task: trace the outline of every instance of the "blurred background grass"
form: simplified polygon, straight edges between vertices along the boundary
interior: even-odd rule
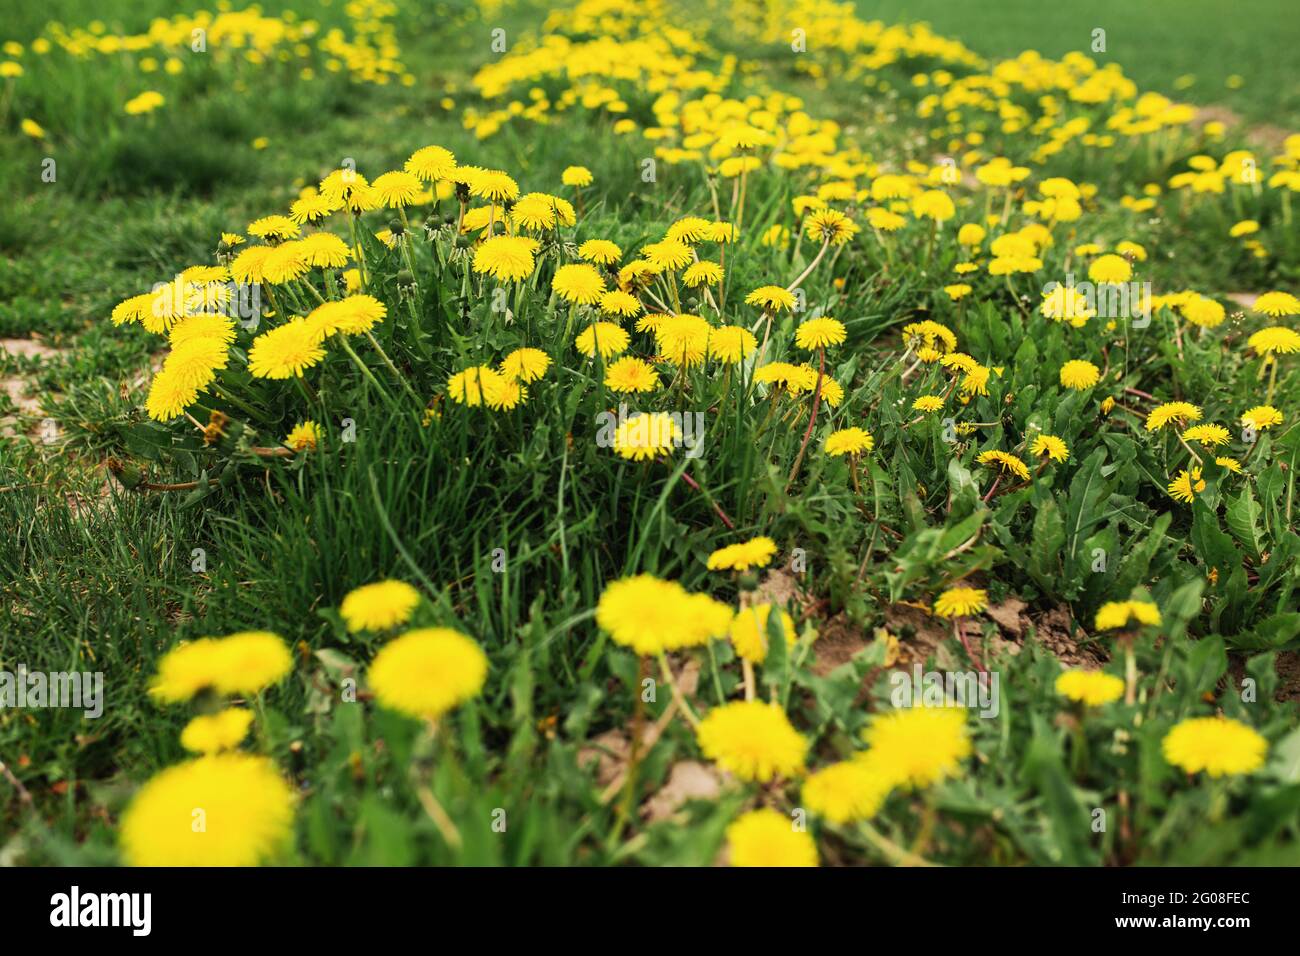
[[[857,7],[862,16],[890,22],[927,21],[940,33],[955,37],[985,57],[1012,57],[1029,48],[1055,59],[1071,51],[1083,52],[1103,64],[1116,61],[1139,86],[1202,105],[1222,104],[1252,123],[1267,123],[1285,127],[1289,133],[1300,127],[1300,5],[1293,0],[1095,0],[1049,3],[1038,0],[988,0],[976,4],[951,0],[858,0]],[[1106,53],[1092,53],[1092,30],[1106,29]],[[1193,77],[1191,85],[1178,89],[1179,78]],[[1241,85],[1228,86],[1232,76],[1241,77]]]

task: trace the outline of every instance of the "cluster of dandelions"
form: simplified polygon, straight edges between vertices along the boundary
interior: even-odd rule
[[[178,645],[161,659],[148,693],[159,705],[191,703],[201,712],[182,729],[180,745],[198,756],[161,771],[140,788],[122,817],[119,837],[125,862],[139,866],[249,866],[286,860],[292,852],[296,792],[268,757],[241,749],[260,711],[260,695],[289,675],[293,662],[284,641],[270,632],[243,632],[220,638],[203,638]],[[479,694],[488,675],[488,658],[474,641],[450,627],[426,627],[409,629],[382,645],[366,672],[369,688],[380,706],[429,723]],[[350,631],[388,634],[408,623],[420,602],[418,591],[401,581],[387,580],[350,591],[338,612]]]

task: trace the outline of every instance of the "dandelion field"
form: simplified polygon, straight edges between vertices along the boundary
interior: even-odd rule
[[[1296,532],[1300,375],[1300,91],[1287,6],[1260,2],[1242,22],[1173,23],[1152,58],[1114,3],[1058,21],[966,14],[949,4],[842,4],[818,0],[528,4],[371,0],[213,4],[66,0],[18,7],[0,35],[0,813],[0,862],[23,865],[1251,866],[1300,863],[1300,537]]]

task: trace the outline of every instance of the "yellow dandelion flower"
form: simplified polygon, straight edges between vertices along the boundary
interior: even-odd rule
[[[1059,375],[1062,387],[1077,390],[1089,389],[1098,383],[1100,376],[1100,370],[1093,363],[1082,360],[1069,360],[1061,367]]]
[[[856,455],[871,451],[874,447],[874,437],[867,431],[859,427],[854,426],[832,432],[827,438],[824,445],[825,453],[831,456]]]
[[[1189,774],[1205,771],[1209,777],[1218,777],[1249,774],[1263,765],[1268,751],[1268,741],[1252,728],[1238,721],[1223,717],[1187,718],[1173,727],[1162,742],[1162,751],[1166,760]]]
[[[321,426],[316,422],[309,420],[295,425],[286,438],[284,444],[296,452],[315,451],[324,436]]]
[[[150,683],[149,694],[161,703],[183,702],[208,688],[222,695],[253,695],[278,682],[289,672],[292,662],[288,649],[281,638],[269,632],[243,632],[220,638],[203,638],[182,644],[171,650],[159,661],[157,673]]]
[[[391,710],[419,719],[435,720],[479,694],[485,682],[489,667],[487,656],[475,641],[453,629],[438,627],[412,630],[385,644],[374,658],[367,672],[368,682],[379,704]]]
[[[972,748],[966,727],[966,713],[961,707],[913,707],[886,712],[873,717],[862,736],[870,748],[858,758],[892,786],[926,787],[961,772],[961,761],[970,755]]]
[[[208,755],[168,768],[151,778],[136,794],[122,817],[119,837],[125,861],[131,866],[252,866],[273,861],[289,848],[292,838],[294,792],[266,757],[235,753]]]
[[[799,348],[812,350],[840,344],[845,341],[847,333],[844,324],[830,317],[819,317],[806,320],[797,327],[795,336],[796,344]]]
[[[767,656],[769,619],[774,606],[770,602],[743,608],[736,612],[728,630],[728,635],[738,656],[755,663],[762,663]],[[786,612],[780,609],[779,616],[782,630],[787,646],[792,647],[798,641],[793,618]]]
[[[1125,684],[1123,680],[1115,676],[1095,670],[1069,669],[1060,674],[1055,683],[1056,693],[1090,707],[1095,707],[1118,700],[1124,694]]]
[[[1066,461],[1068,457],[1068,446],[1063,440],[1056,436],[1045,434],[1039,434],[1031,444],[1030,450],[1033,455],[1040,456],[1045,456],[1058,463]]]
[[[1202,410],[1197,406],[1187,402],[1177,401],[1159,405],[1149,413],[1145,423],[1145,430],[1150,431],[1155,431],[1172,422],[1198,421],[1202,416]]]
[[[743,781],[767,782],[778,776],[791,777],[803,772],[807,742],[793,727],[783,711],[777,706],[757,700],[735,702],[716,707],[703,718],[696,730],[697,741],[704,756]]]
[[[735,867],[816,867],[818,863],[816,844],[809,833],[794,826],[792,819],[771,808],[760,808],[743,814],[727,827],[728,862]]]
[[[642,359],[626,356],[616,360],[607,366],[604,385],[614,391],[621,393],[643,393],[653,391],[660,383],[658,372],[649,364]]]
[[[1159,610],[1154,604],[1145,601],[1127,600],[1116,602],[1106,602],[1099,609],[1095,617],[1094,625],[1097,630],[1113,630],[1127,627],[1132,620],[1142,625],[1158,626],[1163,622]]]
[[[943,591],[936,600],[933,609],[935,614],[944,618],[962,617],[981,613],[987,606],[987,590],[959,586]]]
[[[233,707],[224,709],[215,714],[194,717],[181,732],[180,743],[188,751],[199,754],[209,754],[235,749],[246,737],[253,721],[253,712],[244,708]]]

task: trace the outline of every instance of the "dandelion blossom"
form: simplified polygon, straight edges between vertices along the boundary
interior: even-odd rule
[[[1163,740],[1162,749],[1165,759],[1189,774],[1205,771],[1211,778],[1252,773],[1263,765],[1268,751],[1268,741],[1252,728],[1238,721],[1223,717],[1187,718],[1173,727]]]
[[[605,386],[616,392],[623,393],[643,393],[652,391],[659,386],[659,376],[657,371],[648,363],[641,359],[628,356],[617,359],[606,368]]]
[[[212,715],[204,715],[193,718],[182,731],[180,739],[181,745],[191,753],[208,754],[235,749],[246,738],[254,717],[251,710],[232,706]]]
[[[846,340],[846,329],[842,323],[830,317],[820,317],[803,321],[796,330],[795,341],[799,348],[812,350],[840,344]]]
[[[829,456],[857,455],[872,450],[874,446],[874,438],[868,431],[855,426],[832,432],[825,441],[824,450]]]
[[[1206,483],[1202,478],[1202,470],[1198,468],[1181,470],[1173,481],[1168,484],[1167,489],[1170,495],[1176,500],[1186,503],[1191,503],[1196,494],[1203,492],[1206,487]]]
[[[682,440],[682,433],[670,415],[662,412],[637,415],[628,419],[617,427],[612,439],[612,447],[623,458],[636,461],[652,459],[662,454],[669,454]]]
[[[592,265],[584,264],[568,264],[558,267],[552,282],[552,288],[561,299],[571,303],[589,305],[599,302],[606,290],[603,278]]]
[[[926,787],[959,773],[961,761],[971,754],[972,748],[966,727],[966,714],[962,707],[912,707],[892,711],[874,716],[862,734],[869,748],[859,759],[893,786]]]
[[[707,560],[707,567],[711,570],[748,570],[752,568],[768,566],[777,549],[775,542],[769,537],[762,536],[723,547],[712,552]]]
[[[1278,354],[1289,354],[1300,351],[1300,333],[1285,327],[1277,326],[1261,330],[1251,335],[1248,340],[1249,346],[1255,350],[1257,354],[1265,355]]]
[[[260,335],[253,341],[248,354],[248,368],[253,377],[273,379],[287,379],[293,377],[301,377],[304,371],[320,362],[325,354],[319,343],[314,326],[302,319],[296,319]]]
[[[1250,408],[1242,414],[1240,421],[1242,425],[1257,431],[1266,429],[1282,423],[1284,419],[1283,413],[1271,405],[1261,405]]]
[[[1273,317],[1279,317],[1300,315],[1300,298],[1288,293],[1279,291],[1270,291],[1259,296],[1252,307],[1252,311]]]
[[[1124,681],[1116,676],[1094,670],[1070,669],[1060,674],[1055,683],[1056,692],[1065,697],[1090,707],[1094,707],[1115,701],[1121,697],[1125,688]]]
[[[769,311],[792,310],[795,303],[795,296],[790,292],[781,286],[767,285],[754,290],[745,297],[745,304],[761,307]]]
[[[705,595],[691,595],[676,582],[662,580],[647,573],[617,580],[606,585],[597,604],[596,619],[598,626],[618,644],[629,648],[639,655],[655,655],[666,651],[704,644],[712,638],[726,633],[732,615],[730,607]]]
[[[1040,456],[1045,456],[1058,463],[1066,461],[1068,457],[1068,446],[1062,439],[1056,436],[1047,434],[1039,434],[1031,444],[1030,450],[1033,455]]]
[[[546,372],[551,364],[551,357],[542,350],[534,348],[519,348],[507,355],[500,364],[500,370],[502,374],[516,381],[528,383],[539,380]]]
[[[628,333],[620,326],[614,323],[605,321],[597,321],[590,325],[575,337],[575,347],[590,358],[598,354],[603,360],[619,354],[627,349],[630,339]]]
[[[1202,410],[1197,406],[1187,402],[1177,401],[1159,405],[1149,413],[1145,423],[1145,430],[1150,431],[1155,431],[1172,422],[1198,421],[1202,416]]]
[[[816,845],[810,833],[795,827],[791,818],[771,808],[760,808],[743,814],[727,827],[728,862],[734,867],[816,867],[818,863]]]
[[[323,437],[323,433],[320,425],[313,421],[309,420],[298,424],[290,431],[285,440],[284,444],[296,452],[315,451]]]
[[[832,764],[808,776],[803,785],[801,794],[803,805],[814,813],[836,824],[842,825],[871,818],[879,811],[891,789],[889,779],[877,772],[866,760],[854,759]]]
[[[1159,626],[1162,622],[1158,607],[1150,602],[1133,600],[1115,602],[1105,602],[1095,616],[1094,625],[1097,630],[1114,630],[1124,628],[1134,621],[1142,625]]]
[[[944,590],[936,600],[934,606],[934,614],[944,618],[950,618],[978,614],[987,607],[987,590],[960,586]]]
[[[976,461],[980,464],[996,468],[1004,474],[1012,475],[1022,480],[1027,480],[1031,477],[1027,466],[1018,456],[999,450],[988,450],[977,456]]]
[[[488,671],[488,658],[475,641],[455,630],[440,627],[412,630],[385,644],[374,658],[366,675],[378,704],[411,717],[433,720],[478,695],[484,685]]]
[[[253,866],[273,860],[291,843],[295,794],[268,758],[229,752],[205,756],[163,770],[142,786],[123,815],[119,837],[126,863],[135,866]],[[195,809],[202,810],[202,828],[195,825]]]
[[[414,587],[400,580],[389,579],[353,589],[345,596],[340,607],[340,615],[344,620],[350,632],[387,630],[408,622],[419,601],[419,593]]]
[[[281,638],[269,632],[242,632],[219,638],[203,638],[182,644],[167,653],[159,662],[157,673],[150,683],[149,694],[161,703],[183,702],[208,688],[221,695],[256,694],[281,680],[290,670],[292,662],[288,649]]]
[[[807,742],[793,727],[783,711],[775,705],[756,700],[735,702],[716,707],[703,718],[696,730],[696,736],[703,755],[743,781],[767,782],[778,776],[795,776],[803,771]]]
[[[1069,360],[1061,367],[1059,375],[1061,385],[1066,388],[1077,390],[1084,390],[1096,385],[1100,377],[1100,371],[1095,364],[1082,360]]]
[[[766,658],[768,647],[768,628],[773,606],[770,602],[742,608],[736,613],[727,632],[738,656],[755,663],[762,663]],[[793,619],[786,611],[780,610],[779,619],[786,644],[791,647],[796,643],[797,637]]]
[[[536,240],[515,236],[497,236],[484,241],[476,250],[473,261],[473,268],[476,273],[486,273],[497,279],[511,281],[521,280],[531,275],[535,267],[534,255],[538,247]]]

